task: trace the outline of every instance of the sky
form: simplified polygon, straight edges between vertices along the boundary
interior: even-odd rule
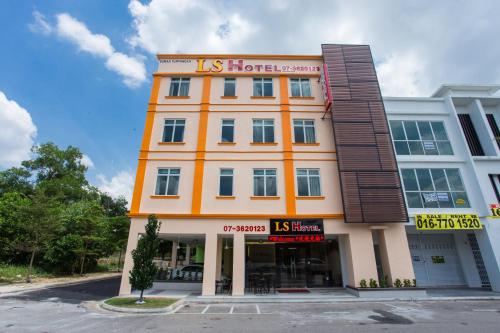
[[[383,96],[430,96],[442,83],[500,83],[500,44],[497,37],[500,32],[500,1],[418,0],[337,1],[333,0],[302,1],[266,0],[239,1],[179,0],[90,0],[16,1],[0,0],[0,125],[0,170],[19,165],[21,161],[30,158],[30,148],[34,145],[51,141],[64,148],[70,145],[79,147],[84,155],[82,162],[89,167],[88,175],[91,183],[115,197],[124,196],[130,200],[151,83],[151,74],[156,70],[156,53],[248,53],[321,54],[321,43],[367,44],[371,46],[382,90]]]

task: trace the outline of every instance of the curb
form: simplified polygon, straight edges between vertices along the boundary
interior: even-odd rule
[[[21,289],[12,291],[4,292],[0,292],[0,298],[4,296],[20,293],[46,289],[50,289],[54,288],[74,285],[82,283],[98,281],[110,279],[119,277],[121,275],[117,275],[115,276],[111,276],[91,278],[89,279],[77,281],[71,281],[51,284],[47,285],[39,286],[35,286],[31,288]]]
[[[118,307],[107,304],[103,301],[98,304],[103,309],[110,311],[122,313],[137,314],[168,314],[173,312],[185,304],[183,299],[180,299],[168,306],[163,308],[148,308],[140,309],[130,308]]]

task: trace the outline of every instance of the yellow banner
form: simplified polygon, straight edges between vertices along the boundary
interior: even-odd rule
[[[500,205],[498,204],[490,204],[489,206],[490,208],[491,216],[487,216],[490,218],[500,218]]]
[[[482,229],[482,225],[477,214],[420,214],[415,216],[415,224],[417,230],[461,230],[466,229],[470,230],[475,229]]]

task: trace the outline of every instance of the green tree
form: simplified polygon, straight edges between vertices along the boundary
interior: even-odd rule
[[[6,193],[15,192],[27,195],[32,194],[33,190],[33,185],[30,179],[32,174],[24,168],[18,168],[14,167],[0,172],[0,197]]]
[[[61,230],[60,215],[60,205],[41,191],[36,191],[30,198],[30,204],[22,207],[20,213],[21,233],[14,242],[15,246],[23,251],[30,253],[30,259],[26,278],[26,282],[31,283],[31,273],[36,253],[42,250],[57,234]]]
[[[16,254],[15,241],[22,232],[22,213],[31,203],[30,199],[18,192],[8,192],[0,196],[0,260],[5,261],[12,261]]]
[[[154,278],[157,272],[157,268],[153,261],[158,249],[159,243],[158,233],[161,224],[155,215],[150,215],[148,218],[148,222],[145,227],[145,233],[138,241],[136,249],[132,251],[132,255],[134,266],[130,273],[129,278],[132,288],[141,291],[140,296],[137,302],[139,304],[144,303],[143,296],[144,290],[152,287]]]
[[[121,270],[121,258],[127,244],[130,225],[130,220],[128,216],[123,215],[121,216],[109,217],[106,224],[107,228],[107,239],[110,245],[114,247],[114,251],[119,251],[118,264],[118,269]]]

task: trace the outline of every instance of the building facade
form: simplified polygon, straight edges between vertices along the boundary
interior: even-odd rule
[[[165,241],[158,259],[160,281],[188,280],[198,284],[203,295],[215,295],[218,280],[230,279],[232,295],[242,295],[264,276],[278,288],[359,287],[362,280],[392,283],[396,279],[413,280],[414,274],[405,226],[408,218],[389,128],[369,46],[322,45],[323,54],[316,56],[284,55],[159,55],[158,71],[154,74],[130,211],[131,223],[120,294],[131,293],[128,276],[132,266],[131,252],[135,247],[150,214],[156,214],[161,222],[160,237]]]
[[[500,134],[499,130],[500,114],[500,98],[493,95],[500,87],[495,85],[444,85],[430,98],[384,98],[385,105],[404,189],[410,219],[406,227],[413,265],[418,285],[426,287],[456,286],[479,287],[490,287],[495,291],[500,291],[500,227],[497,210],[500,190],[498,178],[500,171]],[[424,219],[442,217],[437,214],[459,214],[466,218],[476,215],[480,222],[475,229],[462,229],[457,225],[444,225],[440,227],[422,226]],[[416,223],[420,217],[420,226]]]

